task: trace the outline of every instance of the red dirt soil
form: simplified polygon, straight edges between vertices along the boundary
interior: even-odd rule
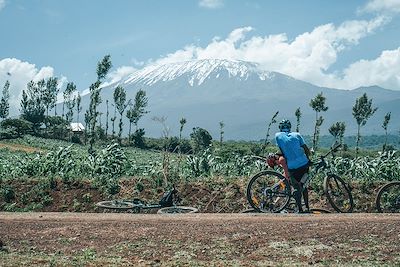
[[[55,259],[60,255],[69,259],[77,257],[89,249],[95,256],[88,259],[83,265],[96,266],[110,266],[110,257],[120,260],[115,266],[269,266],[298,264],[303,265],[358,265],[362,264],[400,266],[400,214],[304,214],[300,215],[290,214],[181,214],[177,215],[106,213],[0,213],[0,240],[4,245],[0,259],[8,254],[13,255],[0,260],[0,266],[15,266],[19,264],[12,260],[22,255],[41,255],[41,265],[47,265],[50,261],[43,255],[50,255]]]

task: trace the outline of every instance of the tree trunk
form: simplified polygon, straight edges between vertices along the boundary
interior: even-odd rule
[[[357,133],[356,148],[356,159],[358,156],[359,149],[360,135],[360,126],[361,128],[360,124],[358,124]]]

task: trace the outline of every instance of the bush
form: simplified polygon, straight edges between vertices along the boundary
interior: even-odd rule
[[[197,128],[193,128],[193,132],[190,135],[192,145],[194,154],[195,153],[198,153],[205,150],[206,149],[211,145],[212,138],[209,132],[206,130],[202,128],[196,127]]]
[[[4,185],[0,190],[1,195],[5,202],[9,203],[13,200],[15,199],[15,192],[13,187],[9,185]]]
[[[141,129],[136,130],[132,136],[133,143],[135,147],[141,148],[145,148],[145,144],[144,139],[145,132],[143,128],[139,128]]]
[[[1,124],[2,128],[7,130],[3,133],[9,137],[10,137],[14,138],[23,136],[25,134],[32,132],[32,123],[24,119],[6,119],[1,122]]]

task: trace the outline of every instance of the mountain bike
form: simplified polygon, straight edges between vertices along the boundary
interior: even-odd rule
[[[260,212],[272,212],[276,213],[285,210],[289,206],[291,198],[293,197],[292,190],[289,180],[280,172],[273,170],[264,170],[254,175],[250,180],[247,186],[246,196],[251,207]],[[320,156],[316,161],[310,164],[310,171],[307,179],[303,186],[303,190],[307,187],[313,177],[314,177],[320,172],[324,173],[323,191],[333,209],[338,212],[352,212],[354,205],[350,187],[342,178],[332,172],[326,159],[327,156],[337,150],[340,145],[337,145],[325,154]],[[263,158],[265,163],[267,158]]]
[[[178,205],[181,200],[177,190],[174,185],[171,190],[165,192],[159,202],[151,204],[147,203],[141,199],[137,198],[129,199],[118,199],[107,201],[103,201],[96,203],[96,206],[100,208],[117,211],[130,211],[134,213],[140,213],[144,210],[154,209],[158,209],[157,213],[165,214],[172,213],[194,213],[199,212],[197,208],[186,206],[180,206]]]
[[[378,192],[375,202],[377,211],[383,213],[399,213],[400,211],[400,181],[394,181],[386,184],[381,187]]]

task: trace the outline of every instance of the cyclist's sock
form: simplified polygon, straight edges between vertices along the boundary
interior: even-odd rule
[[[307,210],[309,210],[309,203],[308,190],[306,187],[303,192],[303,196],[305,205]]]
[[[295,190],[293,196],[294,194],[294,196],[296,203],[296,204],[300,213],[301,212],[303,211],[302,206],[301,199],[301,195],[300,190]]]

